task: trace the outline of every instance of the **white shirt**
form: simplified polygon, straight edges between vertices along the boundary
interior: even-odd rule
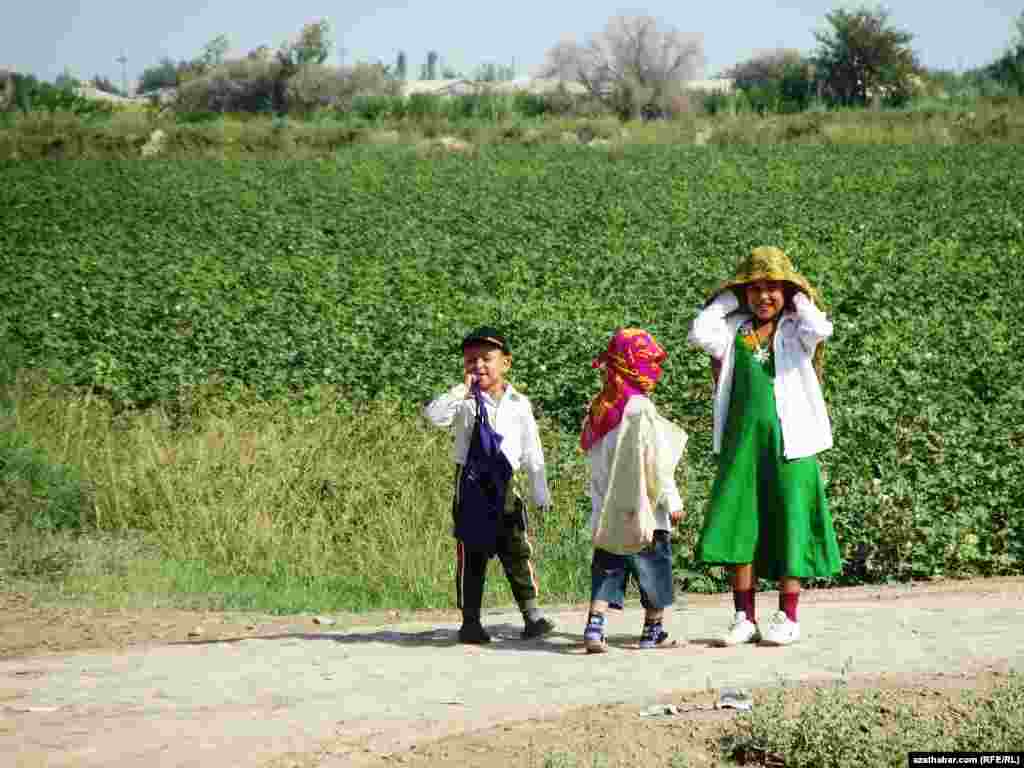
[[[596,533],[599,518],[608,488],[609,477],[622,426],[621,422],[593,445],[587,453],[590,463],[591,474],[588,492],[592,503],[592,514],[590,520],[591,533]],[[658,478],[658,484],[662,491],[655,505],[655,530],[671,530],[671,513],[682,509],[682,501],[673,473]],[[633,395],[627,403],[624,416],[644,408],[654,409],[654,405],[647,396]],[[656,415],[655,421],[656,427],[655,438],[657,450],[672,452],[672,448],[668,445],[668,436],[663,428],[658,428],[665,419]],[[665,466],[663,462],[658,462],[657,466],[661,468]]]
[[[546,479],[544,456],[537,426],[529,399],[507,383],[504,394],[497,403],[486,393],[481,393],[490,425],[502,437],[501,450],[515,472],[524,467],[529,478],[534,504],[539,507],[548,506],[550,497]],[[466,398],[468,390],[465,384],[460,384],[438,397],[424,408],[424,418],[439,427],[455,426],[455,434],[452,455],[455,462],[461,465],[465,463],[476,418],[476,402],[474,398]]]
[[[816,454],[833,446],[831,425],[818,379],[813,366],[813,355],[818,343],[832,335],[833,325],[819,309],[802,293],[798,293],[793,301],[797,311],[784,311],[779,319],[773,345],[775,360],[774,394],[783,436],[783,448],[786,459],[798,459]],[[719,454],[727,421],[733,381],[735,339],[739,326],[753,316],[746,312],[734,312],[740,305],[732,291],[723,291],[711,304],[698,314],[691,327],[688,341],[706,351],[722,363],[714,399],[713,416],[714,429],[713,450]]]

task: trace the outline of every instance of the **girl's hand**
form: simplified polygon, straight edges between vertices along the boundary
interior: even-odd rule
[[[719,306],[725,314],[732,313],[741,307],[742,303],[739,298],[737,292],[731,289],[727,289],[720,292],[714,299],[713,304]]]
[[[793,304],[796,309],[800,309],[804,306],[811,304],[809,297],[802,291],[797,291],[793,297]]]
[[[670,519],[672,524],[675,525],[681,521],[683,517],[683,510],[684,509],[680,508],[670,513]]]

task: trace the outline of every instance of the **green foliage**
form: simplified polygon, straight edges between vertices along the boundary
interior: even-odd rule
[[[1015,33],[1007,48],[1001,56],[987,68],[987,72],[994,79],[1010,88],[1014,89],[1019,96],[1024,96],[1024,12],[1014,21]]]
[[[494,62],[487,62],[477,67],[474,76],[475,80],[481,82],[493,82],[510,81],[515,78],[515,73],[514,66],[510,65],[501,65]]]
[[[328,20],[324,19],[304,25],[300,32],[297,40],[282,46],[277,55],[279,60],[297,68],[307,65],[323,65],[329,56],[332,44],[330,33],[330,26]]]
[[[178,67],[172,59],[165,57],[157,65],[144,69],[140,77],[139,92],[144,93],[164,88],[172,88],[178,86]]]
[[[910,78],[920,69],[915,53],[907,46],[914,37],[911,33],[894,28],[889,21],[889,12],[882,8],[874,9],[863,7],[852,11],[840,9],[825,15],[831,30],[814,33],[819,45],[816,61],[831,100],[840,106],[863,105],[875,99],[891,104],[905,102],[910,90]]]
[[[812,63],[804,58],[798,51],[787,49],[777,49],[753,57],[732,67],[726,74],[734,80],[735,88],[745,93],[753,109],[759,112],[792,113],[806,110],[815,95],[816,83]],[[724,95],[714,94],[719,98],[712,98],[709,111],[714,112],[722,111]]]
[[[372,122],[386,115],[393,114],[397,103],[401,105],[401,98],[379,95],[361,95],[355,97],[352,102],[351,112],[358,117]]]
[[[428,52],[426,61],[423,65],[421,75],[421,79],[426,80],[433,80],[437,79],[438,74],[437,70],[439,55],[436,51],[432,50]]]
[[[16,428],[17,417],[12,393],[18,367],[23,359],[19,350],[4,341],[0,346],[0,534],[26,525],[37,531],[79,530],[83,524],[91,521],[87,496],[77,475],[73,469],[50,462],[46,454],[33,446],[27,434]]]
[[[657,403],[690,432],[688,518],[680,529],[679,563],[687,568],[714,472],[710,451],[711,405],[707,359],[685,345],[688,325],[709,290],[752,245],[780,244],[824,294],[837,331],[828,348],[825,385],[837,446],[821,456],[849,580],[1020,572],[1024,554],[1021,408],[1024,404],[1024,359],[1016,353],[1016,320],[1023,310],[1018,274],[1024,251],[1020,198],[1024,195],[1024,159],[1014,147],[976,145],[955,147],[750,147],[722,153],[712,148],[628,147],[615,158],[586,147],[485,147],[472,159],[366,146],[315,162],[2,163],[0,210],[16,212],[0,232],[0,321],[26,351],[30,367],[46,367],[124,407],[171,401],[211,380],[222,381],[227,398],[251,390],[266,398],[295,397],[332,384],[357,401],[384,396],[416,404],[451,384],[460,369],[453,344],[469,328],[486,320],[507,329],[515,350],[514,382],[525,384],[538,409],[571,437],[598,382],[588,363],[615,326],[634,323],[651,329],[671,354]]]
[[[34,75],[13,74],[15,85],[15,103],[22,112],[26,114],[37,109],[51,113],[66,112],[85,117],[110,113],[111,107],[108,102],[88,99],[78,95],[71,80],[65,79],[58,85],[40,81]]]
[[[4,424],[4,430],[0,434],[0,514],[40,531],[78,530],[92,521],[87,495],[74,470],[50,462],[45,454],[32,447],[27,436],[10,428],[9,417],[0,417],[0,424]]]
[[[1015,748],[1024,737],[1024,682],[1015,673],[1006,681],[987,693],[967,692],[962,703],[954,704],[937,713],[890,701],[883,690],[854,693],[843,685],[815,690],[813,701],[800,707],[795,716],[786,704],[786,688],[777,689],[751,711],[740,715],[721,742],[724,754],[743,764],[784,764],[791,768],[897,768],[906,764],[909,751],[980,752]]]
[[[203,71],[207,71],[224,63],[225,57],[230,47],[230,42],[226,34],[219,34],[205,44],[198,60]]]

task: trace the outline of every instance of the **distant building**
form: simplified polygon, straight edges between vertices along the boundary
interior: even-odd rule
[[[401,81],[401,94],[406,97],[421,93],[443,96],[455,96],[488,92],[510,94],[518,91],[539,95],[551,93],[561,88],[573,95],[587,95],[588,89],[578,81],[560,80],[556,78],[520,78],[509,81],[476,81],[465,79],[433,80],[411,80]],[[686,81],[684,84],[687,89],[696,91],[729,93],[734,89],[734,80],[725,78],[717,79]]]
[[[80,85],[75,88],[75,93],[80,97],[92,100],[106,101],[118,104],[131,104],[138,103],[139,99],[132,97],[125,97],[98,89],[90,85]]]

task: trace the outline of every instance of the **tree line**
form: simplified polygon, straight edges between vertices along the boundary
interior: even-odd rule
[[[1009,42],[991,63],[964,73],[924,69],[912,47],[913,33],[895,26],[887,9],[867,7],[838,9],[826,14],[823,31],[815,32],[817,48],[809,54],[790,49],[767,50],[726,70],[723,75],[733,81],[734,90],[754,111],[797,112],[819,103],[830,107],[901,106],[927,88],[985,95],[998,92],[1024,95],[1024,10],[1015,20]],[[582,85],[592,100],[625,117],[641,114],[669,115],[687,108],[686,82],[697,78],[705,60],[700,36],[686,33],[653,17],[641,15],[611,17],[604,29],[584,43],[561,41],[547,51],[541,76]],[[230,76],[236,80],[257,77],[267,81],[256,101],[261,108],[283,111],[289,102],[288,92],[304,89],[315,103],[318,91],[355,92],[395,95],[395,83],[408,79],[411,65],[405,51],[399,51],[393,63],[359,62],[350,68],[335,67],[348,85],[323,86],[332,78],[310,74],[317,68],[324,69],[334,45],[327,20],[307,23],[294,38],[273,49],[264,45],[250,51],[241,62],[253,64],[248,70],[235,65]],[[222,34],[210,40],[194,58],[176,61],[167,57],[142,72],[138,92],[149,93],[223,75],[228,62],[229,38]],[[444,64],[440,52],[430,50],[418,73],[421,80],[464,78],[488,83],[515,79],[515,65],[484,63],[468,75]],[[30,76],[20,76],[19,93],[41,93],[48,89]],[[53,85],[61,91],[71,90],[80,83],[66,70]],[[109,93],[121,92],[107,77],[95,76],[90,84]],[[337,105],[337,97],[323,96],[323,106]],[[704,104],[713,112],[717,109],[715,96]],[[47,92],[51,101],[63,98]]]

